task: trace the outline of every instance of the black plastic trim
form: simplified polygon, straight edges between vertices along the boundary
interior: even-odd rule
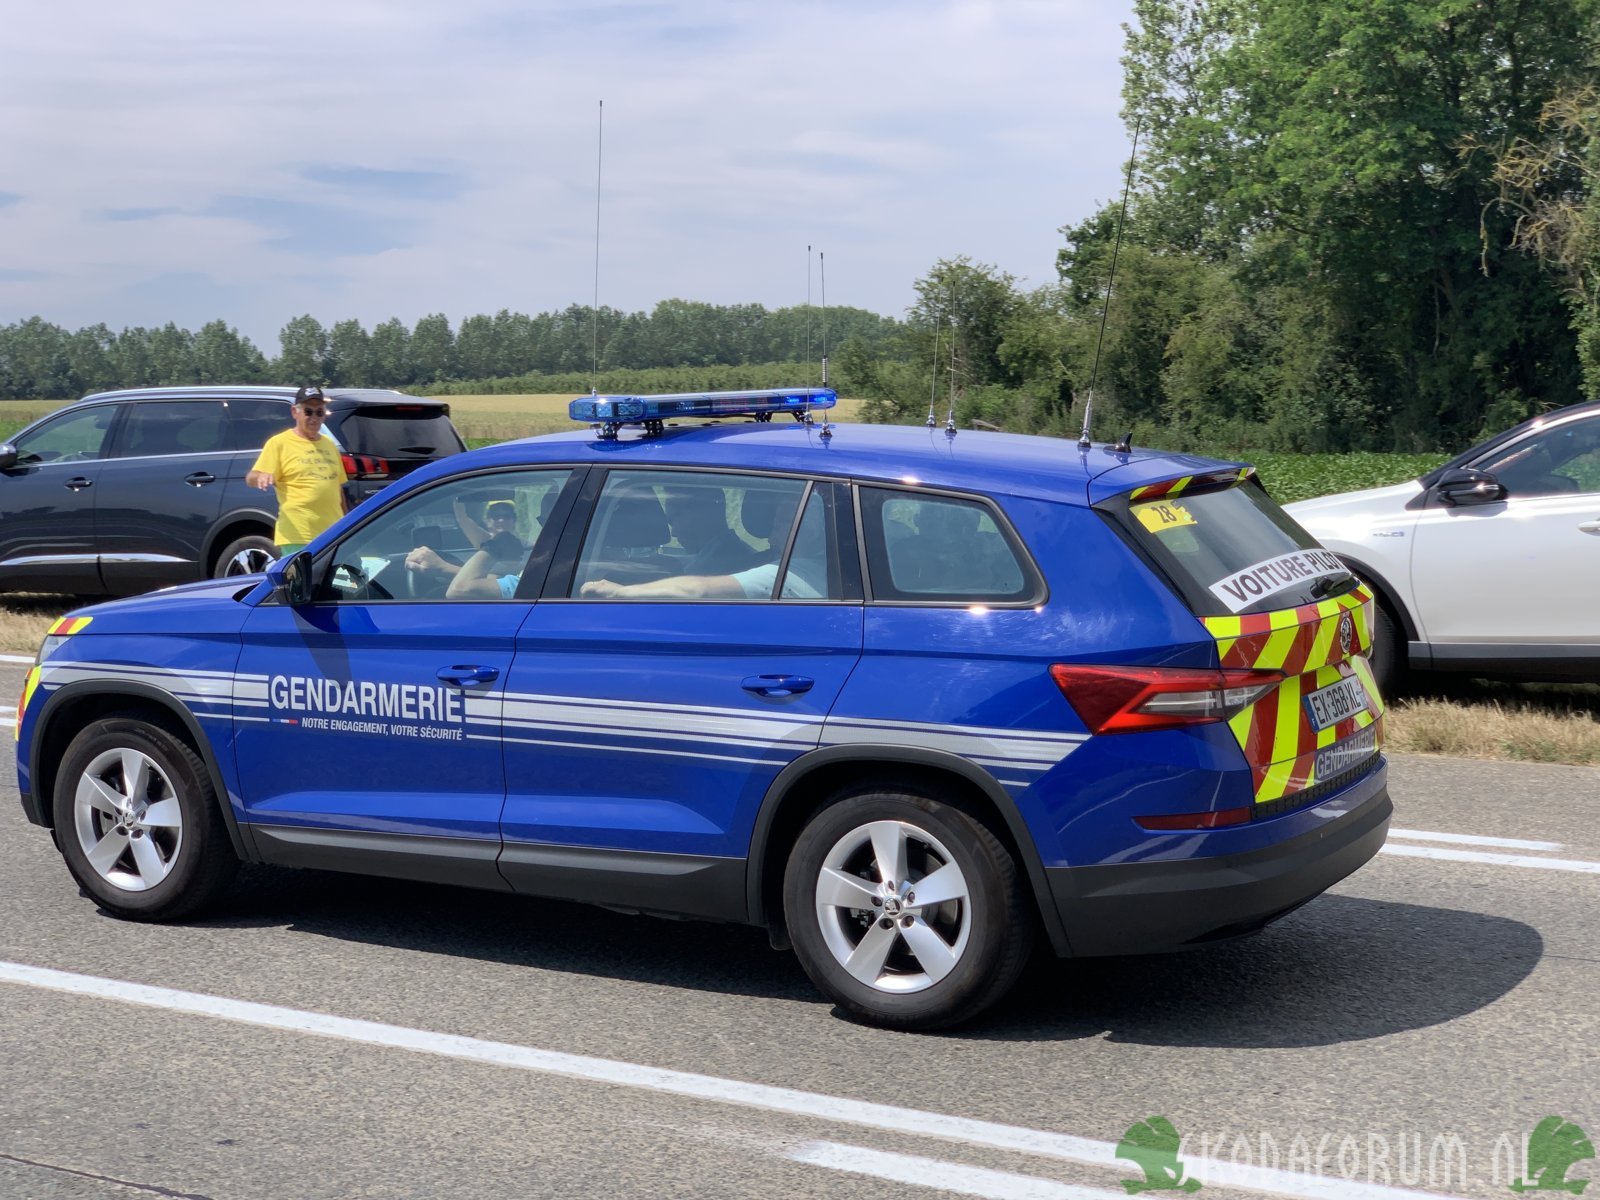
[[[1378,769],[1350,788],[1356,805],[1342,817],[1279,844],[1239,854],[1185,860],[1053,868],[1046,871],[1056,910],[1069,933],[1074,954],[1079,957],[1156,953],[1252,933],[1317,896],[1368,862],[1384,845],[1393,809],[1386,785],[1386,771]]]
[[[517,893],[602,905],[613,909],[741,923],[749,921],[744,889],[746,863],[741,859],[506,841],[500,857],[500,872]]]
[[[476,839],[251,823],[246,827],[251,830],[264,862],[276,865],[370,875],[507,892],[512,889],[495,867],[501,848],[500,838]]]
[[[1499,678],[1518,678],[1529,681],[1600,681],[1600,644],[1543,644],[1539,645],[1486,643],[1417,643],[1426,651],[1428,669],[1452,673],[1479,672]]]
[[[245,829],[235,819],[227,789],[208,738],[190,710],[168,692],[149,685],[132,681],[110,680],[85,680],[67,684],[49,694],[35,722],[30,744],[29,762],[36,779],[45,734],[64,703],[83,697],[102,697],[108,695],[124,695],[153,701],[178,718],[188,732],[210,776],[233,848],[244,862],[261,861]],[[48,825],[49,801],[37,802],[38,812],[28,814],[38,824]]]
[[[890,744],[854,744],[814,750],[790,762],[769,787],[754,823],[745,889],[750,923],[761,925],[770,924],[773,917],[766,912],[764,874],[768,841],[778,814],[791,792],[816,770],[844,764],[858,765],[869,770],[901,762],[955,774],[978,787],[1005,820],[1012,843],[1017,847],[1029,883],[1036,898],[1044,929],[1057,955],[1069,954],[1067,934],[1053,904],[1046,874],[1031,833],[1009,794],[990,774],[963,757],[944,751]]]

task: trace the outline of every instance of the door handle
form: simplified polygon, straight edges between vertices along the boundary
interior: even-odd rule
[[[85,488],[92,486],[93,480],[82,476],[78,476],[66,481],[65,485],[69,490],[79,491]]]
[[[490,682],[496,679],[499,674],[498,668],[490,666],[459,665],[440,668],[436,673],[436,678],[445,682],[457,684],[464,687],[471,687]]]
[[[1583,532],[1593,534],[1600,534],[1600,519],[1596,519],[1580,523],[1577,528]]]
[[[805,693],[813,688],[815,681],[811,678],[797,675],[777,674],[768,674],[748,677],[743,680],[742,685],[743,689],[761,697],[779,699]]]
[[[185,476],[185,482],[193,486],[198,487],[215,482],[216,478],[213,474],[203,471],[198,471]]]

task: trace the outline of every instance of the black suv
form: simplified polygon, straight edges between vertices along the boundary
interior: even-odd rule
[[[274,555],[275,495],[247,487],[244,477],[267,438],[292,426],[293,388],[201,386],[128,390],[91,395],[42,418],[0,447],[0,590],[122,595],[200,579],[261,571]],[[352,482],[346,488],[353,505],[415,468],[466,449],[443,402],[381,390],[327,390],[329,415],[324,430],[339,446]]]

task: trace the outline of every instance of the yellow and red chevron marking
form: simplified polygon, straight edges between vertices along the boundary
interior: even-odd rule
[[[41,668],[36,665],[30,669],[26,676],[15,714],[14,740],[20,740],[20,733],[27,708],[33,694],[37,687],[41,674]]]
[[[92,617],[64,617],[57,620],[47,631],[47,636],[53,636],[68,635],[80,632],[90,624],[93,619]]]
[[[1253,473],[1253,467],[1243,467],[1234,471],[1218,472],[1182,477],[1132,489],[1128,494],[1131,502],[1138,502],[1175,497],[1197,486],[1215,486],[1219,484],[1233,484],[1242,482]]]
[[[1238,616],[1201,617],[1202,623],[1218,642],[1221,667],[1280,670],[1293,675],[1369,652],[1372,644],[1373,596],[1363,584],[1345,595],[1289,609]],[[1349,650],[1344,650],[1337,632],[1343,614],[1348,613],[1352,623],[1352,638]]]
[[[1373,725],[1378,747],[1382,746],[1384,703],[1378,691],[1366,655],[1371,648],[1374,601],[1364,585],[1343,596],[1280,611],[1229,617],[1203,617],[1201,622],[1217,640],[1222,667],[1283,671],[1286,677],[1275,689],[1234,716],[1228,723],[1251,766],[1256,801],[1264,804],[1321,782],[1314,776],[1317,751]],[[1359,677],[1370,700],[1370,708],[1319,732],[1313,729],[1302,702],[1304,696],[1349,674]],[[1338,626],[1347,613],[1353,625],[1349,651],[1340,644]]]

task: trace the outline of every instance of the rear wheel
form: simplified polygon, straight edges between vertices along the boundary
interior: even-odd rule
[[[118,916],[137,920],[170,920],[192,915],[217,899],[228,886],[239,865],[225,830],[211,778],[193,749],[164,727],[129,717],[111,717],[91,723],[69,744],[57,778],[54,801],[55,832],[69,871],[100,905]]]
[[[791,850],[784,881],[785,919],[800,962],[814,983],[842,1009],[873,1024],[902,1029],[937,1029],[970,1019],[999,999],[1012,986],[1026,961],[1033,936],[1031,917],[1011,854],[984,824],[948,801],[873,788],[842,794],[811,819]]]
[[[247,535],[229,543],[223,550],[216,561],[213,578],[226,578],[262,573],[278,557],[275,543],[265,536],[257,535]]]

